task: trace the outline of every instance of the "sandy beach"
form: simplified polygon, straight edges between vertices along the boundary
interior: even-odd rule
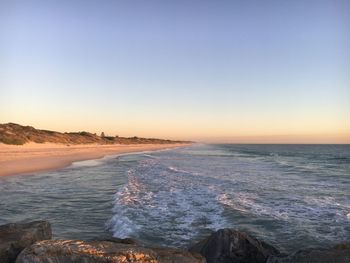
[[[98,145],[94,144],[88,145],[68,145],[48,143],[42,144],[30,143],[18,146],[14,145],[8,145],[0,143],[0,176],[5,176],[19,174],[28,174],[53,170],[69,166],[74,162],[101,158],[107,155],[113,154],[149,151],[173,148],[189,145],[187,144],[147,144],[125,145],[118,144],[108,145]]]

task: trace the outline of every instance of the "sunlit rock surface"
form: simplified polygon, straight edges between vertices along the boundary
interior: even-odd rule
[[[198,254],[177,249],[159,248],[147,248],[142,246],[131,244],[119,243],[108,241],[90,241],[68,240],[47,240],[36,243],[22,251],[18,257],[16,263],[108,263],[121,263],[125,262],[146,263],[205,263],[205,259]]]

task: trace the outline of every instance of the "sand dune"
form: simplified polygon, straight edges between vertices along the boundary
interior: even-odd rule
[[[61,144],[45,143],[46,144],[29,143],[21,146],[1,144],[0,142],[0,176],[19,174],[27,174],[52,170],[65,167],[71,165],[73,162],[78,161],[102,158],[104,155],[123,153],[157,150],[184,146],[190,144],[144,144],[122,145],[118,144],[108,145],[99,145],[95,144],[83,145],[73,145],[69,146]]]

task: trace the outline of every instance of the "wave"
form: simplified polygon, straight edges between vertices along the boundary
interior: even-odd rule
[[[128,173],[128,183],[116,193],[110,228],[116,237],[134,237],[146,242],[152,239],[155,244],[177,246],[185,246],[191,240],[209,229],[213,230],[224,227],[242,226],[247,227],[266,240],[284,237],[287,245],[291,243],[299,244],[303,240],[320,244],[334,240],[343,240],[349,232],[350,209],[344,196],[348,179],[341,177],[344,183],[340,183],[339,177],[333,177],[332,170],[326,169],[319,159],[312,160],[310,155],[305,156],[284,152],[267,151],[259,157],[229,150],[225,153],[223,149],[199,147],[186,149],[155,155],[142,155],[135,165]],[[330,177],[319,177],[327,172]],[[157,224],[157,231],[152,227]],[[292,233],[304,233],[296,235]]]
[[[147,158],[154,159],[158,159],[158,157],[148,154],[145,154],[145,152],[142,156]]]
[[[105,161],[106,160],[102,158],[100,159],[87,160],[81,161],[73,162],[70,167],[70,168],[74,168],[89,167],[97,166],[103,164]]]
[[[171,166],[167,167],[168,170],[172,172],[185,174],[198,175],[198,173],[191,172],[184,170]]]
[[[161,165],[154,160],[143,160],[137,168],[128,172],[128,183],[117,192],[115,198],[113,211],[114,215],[108,224],[115,237],[123,238],[126,237],[135,237],[142,240],[146,236],[153,235],[164,242],[168,242],[167,245],[178,246],[182,246],[190,241],[199,233],[199,229],[218,229],[222,227],[224,220],[222,216],[223,210],[222,206],[217,203],[215,199],[215,193],[204,187],[199,186],[194,183],[188,175],[180,178],[178,177],[178,173],[184,174],[184,172]],[[154,230],[154,224],[158,226]]]

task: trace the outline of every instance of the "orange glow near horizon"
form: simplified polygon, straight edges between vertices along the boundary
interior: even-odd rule
[[[285,1],[281,4],[269,3],[246,4],[240,1],[226,1],[213,4],[205,1],[201,4],[160,1],[154,4],[138,5],[125,1],[83,6],[68,4],[64,1],[44,1],[48,4],[5,4],[1,10],[5,10],[0,32],[3,37],[1,58],[0,99],[0,123],[12,122],[37,128],[61,131],[87,131],[99,134],[103,131],[107,135],[150,137],[210,142],[261,143],[350,143],[350,95],[349,8],[342,4],[326,1],[315,5],[306,1]]]
[[[181,120],[142,119],[130,118],[130,120],[116,119],[115,121],[104,119],[95,120],[91,119],[75,117],[72,115],[61,119],[43,118],[44,114],[40,117],[28,120],[13,116],[13,118],[9,119],[1,118],[1,123],[14,122],[23,125],[29,125],[39,129],[53,130],[62,132],[81,131],[87,131],[99,134],[103,131],[107,135],[115,136],[116,135],[128,137],[134,136],[170,139],[189,140],[207,143],[283,143],[297,144],[299,143],[306,144],[346,144],[350,143],[350,126],[348,122],[342,122],[336,119],[325,121],[316,120],[312,122],[305,120],[294,121],[277,122],[257,120],[235,120],[229,121],[217,120],[185,119]]]

